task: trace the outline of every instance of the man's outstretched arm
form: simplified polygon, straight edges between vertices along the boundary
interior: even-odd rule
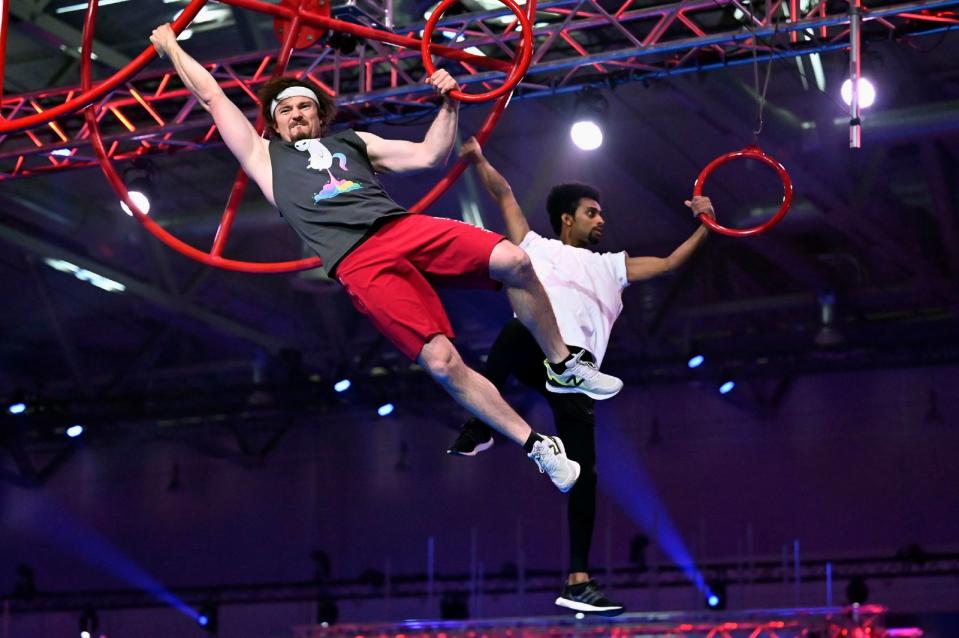
[[[211,113],[223,140],[247,173],[263,188],[262,175],[257,173],[269,172],[267,142],[258,135],[255,129],[240,109],[229,100],[213,76],[199,63],[184,51],[176,40],[176,36],[168,23],[155,28],[150,38],[159,55],[169,57],[179,77],[205,110]],[[273,193],[265,193],[271,201]]]
[[[675,270],[687,262],[694,253],[704,242],[708,235],[708,229],[704,226],[700,226],[692,235],[672,252],[669,256],[664,258],[654,257],[626,257],[627,277],[628,281],[633,282],[653,278]],[[705,214],[713,218],[714,214],[709,197],[697,196],[685,202],[686,206],[692,209],[694,215]]]
[[[470,137],[462,146],[460,150],[460,157],[474,165],[487,191],[499,206],[506,225],[506,235],[512,243],[520,245],[530,230],[528,221],[517,201],[508,182],[488,161],[483,154],[480,144],[474,137]]]
[[[386,139],[367,132],[357,132],[367,147],[367,154],[375,170],[382,172],[401,173],[437,167],[445,163],[452,149],[457,129],[459,103],[447,95],[450,91],[458,88],[457,83],[447,71],[440,69],[426,80],[436,92],[444,96],[439,112],[426,134],[422,142]]]

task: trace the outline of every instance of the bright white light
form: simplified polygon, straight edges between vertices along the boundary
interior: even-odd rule
[[[62,6],[55,10],[55,14],[60,14],[85,10],[89,6],[87,2],[86,2]],[[125,2],[128,0],[99,0],[98,7]]]
[[[579,149],[590,151],[599,148],[603,142],[603,134],[601,129],[595,122],[587,120],[581,120],[572,125],[570,131],[570,135],[573,142]]]
[[[61,157],[70,157],[72,153],[73,149],[65,148],[59,148],[61,149],[56,149],[50,152],[50,155]]]
[[[47,265],[61,272],[72,274],[78,279],[88,283],[109,292],[121,292],[125,290],[125,285],[93,272],[79,267],[67,261],[53,258],[45,258],[44,261]]]
[[[696,368],[702,365],[704,361],[704,355],[695,355],[689,359],[687,364],[690,369]]]
[[[82,425],[77,424],[67,428],[66,432],[67,436],[71,438],[75,438],[81,435],[85,431]]]
[[[722,384],[719,389],[720,394],[726,395],[733,390],[736,385],[734,381],[730,380]]]
[[[718,596],[714,594],[710,594],[707,601],[709,606],[711,607],[715,607],[720,603],[719,598]]]
[[[84,630],[80,632],[80,638],[91,638],[91,635],[89,631]]]
[[[578,612],[574,615],[577,620],[581,620],[585,618],[585,614],[582,612]]]
[[[382,417],[388,416],[390,414],[394,411],[394,405],[391,403],[387,403],[380,406],[377,410],[378,415]]]
[[[861,77],[859,80],[859,103],[861,108],[868,108],[874,104],[876,97],[876,89],[868,79]],[[840,90],[843,101],[850,106],[852,99],[852,80],[847,78],[842,85]]]
[[[19,402],[20,403],[15,403],[9,406],[8,410],[10,414],[17,415],[21,414],[26,411],[27,407],[25,403]]]
[[[149,198],[143,193],[139,191],[129,191],[130,198],[140,211],[145,214],[149,214],[150,206]],[[121,200],[120,206],[127,215],[133,216],[132,212],[125,202]]]
[[[347,390],[351,387],[351,383],[349,379],[344,379],[339,381],[334,384],[334,390],[339,393],[339,392],[343,392]]]

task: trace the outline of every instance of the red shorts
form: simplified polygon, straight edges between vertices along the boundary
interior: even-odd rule
[[[409,358],[415,360],[428,340],[439,333],[453,339],[454,334],[447,316],[433,285],[493,289],[500,285],[489,277],[489,262],[493,248],[505,237],[459,221],[416,214],[412,214],[387,223],[343,259],[336,268],[336,276],[347,291],[357,309],[369,317],[378,330]]]

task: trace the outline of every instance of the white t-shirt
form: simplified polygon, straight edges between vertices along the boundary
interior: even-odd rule
[[[558,240],[545,238],[530,230],[520,245],[529,255],[535,271],[542,283],[551,302],[561,335],[567,344],[587,348],[596,358],[597,365],[601,364],[607,348],[612,327],[623,308],[621,293],[628,284],[625,252],[611,253],[598,253],[564,244]]]

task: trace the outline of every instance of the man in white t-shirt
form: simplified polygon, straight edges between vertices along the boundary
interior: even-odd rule
[[[550,221],[559,239],[547,239],[532,231],[507,182],[485,158],[477,141],[471,137],[463,146],[459,155],[474,164],[489,194],[496,200],[504,217],[507,237],[526,251],[552,305],[564,342],[584,351],[583,358],[601,364],[606,351],[612,327],[622,309],[621,291],[631,282],[652,278],[682,266],[706,239],[708,232],[702,225],[667,257],[630,257],[626,252],[598,253],[591,250],[601,239],[605,227],[599,192],[591,186],[576,183],[560,184],[552,189],[546,202]],[[514,318],[501,331],[490,351],[484,374],[500,389],[511,376],[542,393],[553,411],[556,428],[570,458],[579,462],[582,473],[570,493],[568,519],[570,542],[570,566],[567,581],[555,604],[572,610],[609,616],[621,614],[625,607],[606,598],[589,574],[588,557],[595,519],[596,484],[594,399],[580,394],[546,392],[542,353],[529,332]],[[471,457],[491,447],[493,440],[490,428],[480,420],[470,419],[447,453]],[[699,196],[684,202],[695,214],[714,215],[708,198]]]

